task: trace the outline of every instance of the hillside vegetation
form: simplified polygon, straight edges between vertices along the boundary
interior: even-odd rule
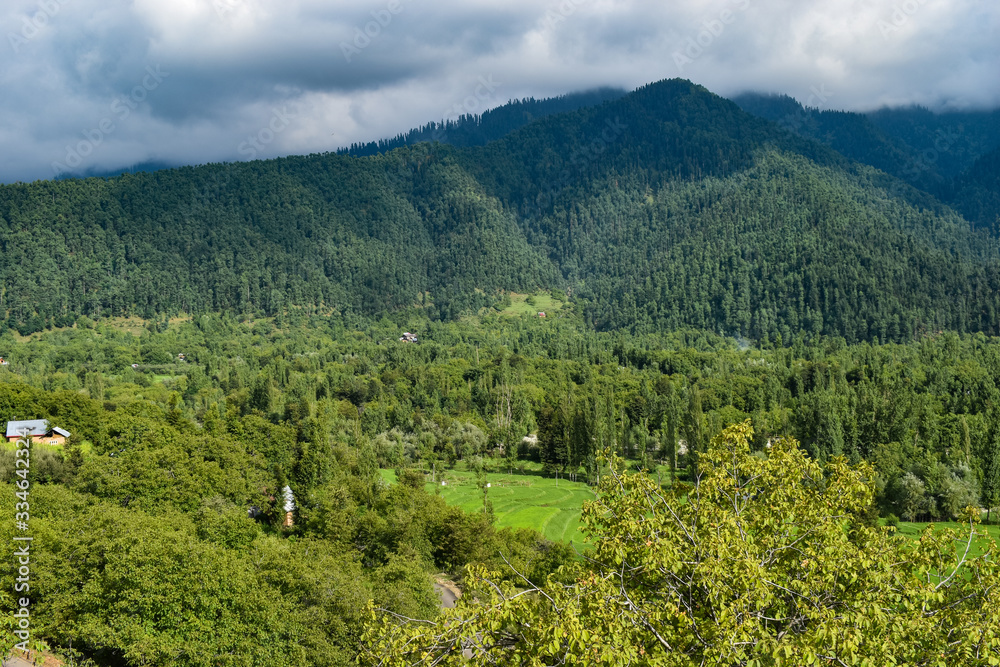
[[[372,157],[321,155],[163,171],[104,179],[72,180],[0,187],[0,308],[8,326],[24,333],[72,323],[78,317],[229,311],[274,315],[295,306],[370,317],[421,304],[433,319],[452,319],[492,304],[506,291],[568,289],[579,298],[589,324],[599,329],[625,328],[639,332],[688,326],[761,339],[787,338],[797,331],[842,335],[848,340],[904,340],[929,330],[1000,332],[1000,254],[996,240],[927,193],[766,121],[686,81],[652,83],[620,99],[540,118],[482,147],[420,144]],[[968,193],[990,191],[977,180],[969,180]]]
[[[0,418],[41,419],[72,433],[64,446],[0,446],[0,501],[28,518],[0,522],[0,539],[31,534],[31,647],[88,667],[467,664],[469,650],[477,663],[656,665],[996,664],[1000,657],[1000,567],[993,539],[1000,503],[1000,242],[991,223],[996,160],[987,123],[971,124],[955,160],[933,169],[933,186],[891,166],[928,136],[957,122],[921,113],[807,117],[806,132],[755,115],[688,82],[672,80],[593,100],[523,101],[487,117],[457,122],[454,143],[411,143],[419,134],[355,150],[371,156],[326,155],[0,187]],[[457,582],[465,591],[457,611],[441,613],[434,577]],[[14,644],[14,616],[5,613],[0,656]],[[915,522],[954,522],[962,534],[929,526],[913,540]],[[0,562],[4,582],[23,575],[15,558]],[[0,592],[4,610],[26,607],[7,585]]]

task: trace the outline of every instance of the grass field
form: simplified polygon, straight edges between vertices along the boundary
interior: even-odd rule
[[[523,314],[535,316],[540,312],[544,312],[548,315],[562,308],[564,302],[554,299],[550,294],[544,293],[539,293],[532,295],[510,293],[511,305],[503,310],[501,314],[509,316],[519,316]],[[535,301],[534,305],[530,304],[526,301],[529,296],[533,296]]]
[[[912,539],[917,539],[928,524],[929,523],[913,523],[900,521],[897,527],[897,531],[899,534]],[[934,522],[935,529],[945,529],[945,528],[957,530],[962,540],[968,536],[967,527],[963,528],[961,524],[950,522]],[[974,542],[970,549],[969,554],[971,556],[979,555],[984,552],[987,543],[983,540],[979,540]],[[987,528],[991,536],[1000,543],[1000,526],[996,525],[983,526],[982,523],[979,528]],[[961,552],[964,552],[964,540],[961,546]]]
[[[583,503],[594,498],[594,491],[584,483],[552,479],[534,475],[489,474],[488,479],[491,486],[488,492],[499,527],[533,528],[549,539],[572,544],[581,551],[585,545],[580,528],[580,519]],[[425,487],[429,493],[438,492],[449,505],[458,506],[469,512],[482,511],[483,498],[473,473],[448,470],[440,477],[438,485],[429,482]],[[395,482],[394,471],[382,470],[382,476],[389,483]],[[439,485],[443,478],[445,486]]]
[[[531,474],[489,474],[488,479],[491,485],[489,496],[493,504],[498,527],[534,528],[549,539],[571,543],[580,551],[587,545],[580,530],[580,516],[584,502],[594,499],[594,490],[584,483],[553,479]],[[438,492],[449,505],[458,506],[469,512],[482,511],[483,499],[472,472],[449,470],[439,474],[437,485],[428,482],[425,487],[430,494]],[[928,523],[899,522],[897,528],[898,534],[916,540]],[[962,533],[960,524],[951,522],[936,522],[934,527],[957,529]],[[985,542],[979,541],[969,550],[972,556],[980,554],[985,550]],[[382,469],[382,477],[389,483],[396,483],[395,471]],[[989,525],[987,530],[1000,543],[1000,525]],[[446,485],[439,485],[442,478]]]

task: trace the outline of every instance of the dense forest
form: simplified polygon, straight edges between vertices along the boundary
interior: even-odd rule
[[[827,111],[806,107],[788,96],[751,94],[736,96],[733,100],[749,113],[774,121],[791,132],[825,143],[847,157],[893,175],[914,187],[931,193],[960,212],[972,223],[997,235],[1000,206],[997,201],[997,151],[1000,147],[1000,110],[934,113],[921,107],[885,108],[869,113]]]
[[[385,140],[352,145],[336,152],[343,155],[370,156],[422,142],[441,143],[457,146],[480,146],[499,139],[534,120],[554,114],[566,112],[620,98],[626,94],[624,90],[612,88],[600,88],[595,90],[539,100],[532,98],[515,100],[478,114],[466,110],[464,101],[451,116]],[[477,88],[480,97],[470,97],[469,106],[478,106],[488,101],[494,84],[485,78]]]
[[[317,307],[330,312],[375,316],[417,304],[444,321],[492,304],[502,290],[564,289],[580,299],[589,324],[600,330],[626,328],[639,333],[686,326],[771,341],[801,330],[859,341],[904,341],[926,331],[1000,332],[1000,246],[989,225],[974,225],[940,200],[868,165],[850,161],[827,146],[742,111],[738,106],[686,81],[664,81],[602,104],[542,117],[485,146],[417,145],[370,157],[319,155],[0,188],[0,306],[7,326],[23,334],[72,323],[78,317],[232,311],[276,315],[291,306]],[[992,209],[989,146],[983,146],[983,156],[960,186],[977,221],[988,220]]]
[[[1000,603],[995,545],[976,522],[992,523],[1000,506],[1000,252],[996,113],[932,114],[919,108],[856,114],[806,109],[788,98],[748,95],[730,102],[686,81],[670,80],[640,88],[520,102],[344,152],[0,187],[0,417],[44,420],[71,433],[64,446],[32,445],[29,476],[20,444],[0,446],[0,496],[14,509],[30,485],[32,649],[95,667],[242,665],[465,664],[471,654],[485,664],[536,664],[881,664],[997,664]],[[489,478],[515,470],[524,478],[571,480],[596,499],[583,510],[589,542],[582,551],[528,528],[500,528],[488,498]],[[471,513],[444,502],[437,475],[445,470],[469,474],[483,502]],[[931,527],[913,543],[892,531],[899,522],[965,522],[967,543]],[[434,582],[457,581],[467,593],[456,612],[443,612]],[[925,149],[943,135],[953,142],[932,161]],[[3,651],[13,646],[14,619],[6,613]],[[17,561],[0,560],[5,583],[17,576]],[[5,610],[21,604],[6,584],[0,596]],[[10,544],[19,528],[6,520],[0,534]]]
[[[897,521],[961,519],[965,507],[1000,505],[1000,342],[982,335],[934,334],[906,344],[848,346],[843,339],[797,336],[785,345],[760,346],[696,331],[644,336],[595,332],[583,322],[582,305],[569,302],[547,319],[483,309],[475,319],[436,323],[417,310],[367,324],[299,311],[276,320],[207,315],[175,322],[84,321],[76,327],[17,340],[10,331],[1,338],[10,365],[1,369],[0,402],[9,418],[45,418],[74,434],[63,451],[37,448],[33,454],[32,525],[46,546],[36,568],[37,632],[52,644],[103,664],[211,664],[214,652],[230,653],[234,664],[266,664],[276,656],[297,656],[288,664],[346,664],[354,658],[365,623],[365,600],[408,618],[431,618],[437,603],[427,574],[442,570],[458,577],[475,564],[501,572],[509,562],[536,582],[578,558],[569,548],[524,531],[492,529],[488,514],[466,514],[424,490],[424,470],[460,466],[494,472],[536,461],[544,474],[572,475],[597,483],[603,452],[623,457],[639,468],[662,467],[680,488],[694,481],[712,435],[749,418],[756,431],[748,446],[761,454],[782,436],[794,436],[814,461],[870,462],[877,472],[874,511]],[[295,492],[294,527],[283,528],[282,488]],[[0,463],[5,479],[14,477],[15,453],[3,448]],[[417,345],[395,339],[402,328],[420,332]],[[378,473],[395,468],[401,483],[387,487]],[[197,628],[215,618],[215,637],[202,638]],[[181,581],[198,581],[208,592],[190,591]]]

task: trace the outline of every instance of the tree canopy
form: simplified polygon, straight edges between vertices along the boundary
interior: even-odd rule
[[[752,426],[736,424],[717,436],[700,458],[700,478],[687,490],[662,491],[646,474],[624,474],[619,460],[610,459],[611,473],[602,480],[599,498],[586,507],[584,521],[596,548],[568,571],[573,582],[498,581],[493,573],[478,568],[463,603],[436,622],[401,622],[398,615],[382,614],[366,632],[366,661],[376,665],[463,664],[470,651],[477,664],[719,665],[996,665],[1000,660],[1000,572],[995,541],[986,554],[971,556],[970,544],[977,535],[978,510],[962,534],[928,529],[915,545],[870,521],[875,471],[865,463],[854,466],[838,457],[823,465],[809,458],[792,439],[776,439],[762,456],[751,453]]]

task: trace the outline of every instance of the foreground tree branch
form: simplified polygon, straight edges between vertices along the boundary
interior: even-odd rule
[[[747,422],[725,430],[700,457],[700,478],[693,503],[675,493],[662,493],[645,474],[626,474],[621,460],[610,458],[612,472],[602,483],[599,498],[584,508],[584,522],[595,549],[572,570],[572,586],[551,580],[518,596],[512,584],[493,584],[501,577],[473,567],[468,574],[470,593],[432,628],[371,612],[362,661],[385,666],[466,664],[471,654],[476,664],[546,665],[569,664],[606,665],[995,665],[1000,664],[1000,606],[997,544],[977,528],[978,512],[969,511],[968,535],[960,541],[954,531],[927,529],[916,543],[898,539],[892,530],[863,521],[873,500],[874,472],[866,462],[854,467],[837,457],[823,466],[806,456],[792,439],[777,440],[764,458],[750,455],[751,426]],[[974,540],[986,546],[985,554],[969,557]]]

